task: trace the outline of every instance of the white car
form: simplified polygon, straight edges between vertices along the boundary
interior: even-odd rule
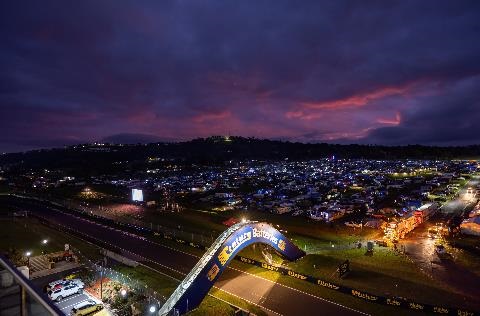
[[[48,283],[47,288],[49,290],[55,287],[62,286],[66,285],[71,282],[83,285],[83,284],[82,280],[78,279],[62,279],[60,280],[59,280]]]
[[[68,283],[68,284],[58,288],[53,288],[52,290],[48,291],[48,295],[50,299],[57,301],[61,301],[64,298],[70,296],[74,294],[79,294],[83,293],[84,285],[73,282]]]
[[[47,292],[51,290],[57,289],[73,283],[80,285],[82,287],[84,287],[84,283],[79,279],[72,279],[70,280],[66,279],[63,279],[59,280],[49,283],[46,288]]]

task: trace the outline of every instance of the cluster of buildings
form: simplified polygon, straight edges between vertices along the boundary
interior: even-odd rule
[[[447,196],[455,194],[459,183],[464,179],[461,175],[476,169],[476,164],[467,162],[423,161],[389,161],[324,159],[304,162],[248,162],[222,168],[209,168],[183,174],[176,174],[156,180],[152,180],[153,187],[157,190],[166,190],[183,196],[193,204],[211,206],[212,210],[221,211],[236,209],[255,210],[293,216],[302,216],[321,221],[333,221],[348,215],[355,225],[360,222],[374,226],[378,225],[378,218],[409,217],[407,213],[418,209],[426,202],[445,199]],[[355,214],[366,214],[372,218],[366,221],[364,217]]]
[[[8,181],[10,185],[25,189],[40,189],[73,186],[81,187],[92,184],[108,185],[126,189],[138,188],[143,190],[146,200],[156,200],[156,206],[172,205],[207,209],[220,212],[231,210],[254,210],[292,216],[302,216],[313,220],[329,222],[342,219],[350,226],[364,225],[379,228],[388,228],[388,233],[400,236],[431,215],[436,201],[441,201],[456,194],[459,186],[465,179],[462,175],[469,174],[477,169],[477,163],[469,161],[389,160],[339,159],[334,158],[304,161],[263,161],[251,160],[238,162],[232,161],[216,166],[186,165],[156,157],[150,157],[138,169],[132,168],[127,172],[86,177],[73,176],[62,170],[39,170],[9,177]]]
[[[385,238],[392,241],[402,239],[410,232],[414,229],[419,225],[427,221],[438,211],[439,205],[435,203],[428,203],[423,205],[417,209],[409,211],[403,216],[399,218],[393,218],[387,223],[385,223],[384,227]]]
[[[460,225],[460,231],[464,234],[476,236],[480,236],[480,202],[478,202],[475,206],[473,210],[469,213],[468,218],[463,221]]]

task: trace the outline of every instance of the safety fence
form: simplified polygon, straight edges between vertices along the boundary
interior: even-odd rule
[[[370,302],[395,307],[431,313],[462,316],[473,316],[480,315],[480,313],[471,311],[464,309],[425,304],[402,298],[394,297],[386,297],[373,294],[360,290],[354,289],[333,283],[329,281],[304,274],[282,267],[269,264],[237,255],[236,259],[244,263],[252,265],[271,271],[278,273],[323,287],[361,299]],[[177,237],[175,237],[168,233],[159,233],[147,227],[142,227],[130,224],[116,222],[110,219],[78,210],[74,210],[78,215],[99,221],[101,223],[124,229],[131,232],[145,236],[155,236],[170,240],[185,245],[199,249],[208,250],[207,246]]]

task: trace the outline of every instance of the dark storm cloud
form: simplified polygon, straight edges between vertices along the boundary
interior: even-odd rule
[[[153,135],[161,139],[183,139],[225,133],[306,141],[331,141],[396,143],[472,143],[480,140],[471,130],[478,117],[472,114],[478,106],[480,63],[480,3],[476,1],[331,1],[84,1],[67,3],[63,1],[16,1],[2,3],[0,10],[0,34],[2,42],[0,53],[0,150],[5,150],[103,139],[111,135]],[[451,129],[436,130],[436,126],[455,122]]]
[[[370,134],[364,141],[375,143],[408,144],[451,145],[462,145],[475,143],[479,142],[478,123],[480,120],[480,100],[479,95],[480,79],[480,75],[453,82],[441,88],[441,92],[433,96],[423,96],[414,101],[416,104],[406,110],[401,124],[397,126],[380,128],[373,131]]]

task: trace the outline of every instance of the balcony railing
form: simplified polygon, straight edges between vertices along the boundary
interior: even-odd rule
[[[64,315],[50,300],[47,296],[33,286],[31,282],[6,258],[0,254],[0,315],[19,316],[28,316],[53,315],[57,316]]]

